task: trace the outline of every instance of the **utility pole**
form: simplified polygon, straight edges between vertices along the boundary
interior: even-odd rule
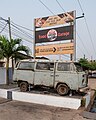
[[[10,18],[9,16],[7,22],[9,26],[9,36],[11,42],[11,27],[10,22]]]
[[[12,38],[11,37],[11,26],[10,21],[10,17],[8,17],[7,24],[8,22],[9,30],[9,36],[10,42]],[[12,75],[13,75],[14,69],[14,64],[13,55],[12,57]],[[12,77],[13,77],[13,76],[12,76]]]
[[[70,58],[71,62],[72,60],[76,61],[76,20],[84,17],[84,13],[83,12],[82,16],[76,17],[74,21],[74,42],[73,40],[74,44],[74,54],[70,54]],[[76,12],[74,13],[75,15],[73,16],[76,16]],[[74,60],[73,58],[74,55]],[[72,43],[72,40],[71,41]]]
[[[10,17],[8,17],[8,20],[4,19],[5,18],[0,17],[0,19],[8,23],[9,27],[9,37],[11,41],[11,28],[10,21]]]

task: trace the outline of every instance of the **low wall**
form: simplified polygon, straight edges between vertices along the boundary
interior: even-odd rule
[[[0,89],[0,97],[1,97],[14,100],[25,102],[35,103],[40,104],[52,106],[59,107],[74,109],[78,109],[81,105],[81,99],[73,98],[64,96],[63,98],[63,96],[59,96],[45,95],[32,93],[28,93],[20,92],[17,90],[17,91],[14,89],[8,90],[4,89]]]
[[[80,100],[80,98],[76,98],[75,96],[75,98],[66,96],[58,96],[48,95],[40,94],[30,93],[20,92],[19,93],[18,88],[15,88],[13,89],[8,90],[4,89],[0,89],[0,97],[6,98],[8,99],[20,101],[25,102],[34,103],[46,105],[57,107],[60,107],[74,109],[79,109],[81,106],[82,97]],[[90,94],[89,92],[86,96],[85,94],[84,100],[85,98],[85,108],[87,108],[88,104],[89,106],[90,100]]]
[[[81,99],[71,98],[58,96],[46,95],[38,94],[30,93],[26,93],[13,91],[12,93],[13,97],[12,96],[13,100],[17,100],[25,102],[35,103],[40,104],[53,106],[57,107],[61,107],[74,109],[78,109],[81,105]]]
[[[6,84],[6,68],[4,67],[0,67],[0,84]],[[12,83],[12,68],[9,68],[9,83]]]
[[[5,84],[6,82],[6,68],[2,67],[0,67],[0,84]]]

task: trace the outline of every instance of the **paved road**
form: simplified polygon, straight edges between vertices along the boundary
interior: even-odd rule
[[[81,114],[82,110],[76,110],[61,108],[56,107],[52,107],[41,105],[34,104],[21,102],[17,101],[9,101],[5,99],[1,98],[0,99],[0,120],[93,120],[91,119],[87,119],[82,117]],[[95,80],[89,80],[90,84],[91,89],[92,88],[96,88],[96,82]]]

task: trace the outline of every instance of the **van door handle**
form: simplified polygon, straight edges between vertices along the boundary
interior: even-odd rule
[[[50,76],[54,76],[52,73]]]

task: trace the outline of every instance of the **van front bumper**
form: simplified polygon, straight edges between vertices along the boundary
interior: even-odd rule
[[[87,85],[87,87],[81,88],[79,88],[79,92],[85,92],[89,90],[90,89]]]

